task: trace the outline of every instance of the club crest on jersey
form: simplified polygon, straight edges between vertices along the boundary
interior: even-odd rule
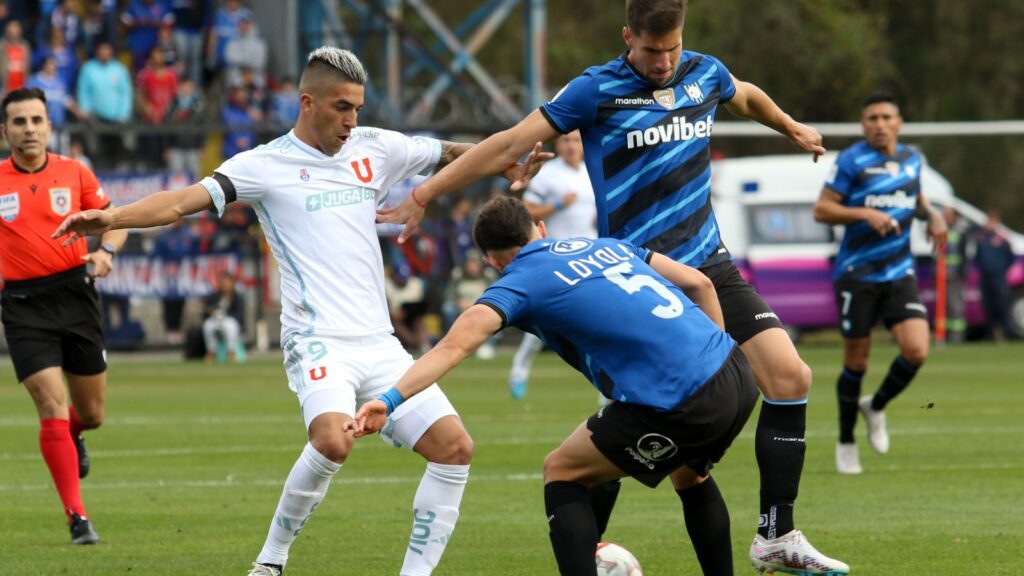
[[[19,196],[16,192],[11,194],[0,195],[0,215],[5,221],[12,222],[17,218],[20,211],[20,203]]]
[[[301,168],[299,172],[299,176],[302,182],[309,182],[310,180],[310,175],[307,169],[303,168]]]
[[[61,216],[65,216],[70,212],[71,204],[71,188],[51,188],[49,191],[52,211]]]
[[[885,169],[891,176],[895,177],[899,175],[901,167],[899,162],[889,161],[885,163]]]
[[[562,256],[566,256],[575,255],[585,251],[592,246],[592,242],[586,239],[578,239],[561,240],[555,241],[549,249],[551,253]]]
[[[373,173],[369,158],[361,158],[361,168],[360,165],[360,161],[352,161],[351,164],[357,178],[364,183],[368,183],[372,181],[373,177]]]
[[[684,90],[689,98],[696,103],[700,103],[703,102],[705,96],[700,86],[697,82],[684,86]]]
[[[674,89],[668,88],[670,89],[663,89],[654,91],[653,96],[656,102],[668,110],[672,110],[675,106],[676,100]]]

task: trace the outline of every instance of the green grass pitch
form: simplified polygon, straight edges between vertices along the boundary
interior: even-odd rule
[[[29,397],[16,382],[6,357],[0,367],[0,564],[5,575],[242,575],[259,552],[284,479],[304,443],[304,427],[277,355],[231,368],[121,355],[111,362],[106,424],[87,436],[94,471],[83,483],[84,500],[103,542],[96,547],[71,547],[58,500],[38,451],[37,420]],[[872,453],[865,442],[863,421],[858,427],[864,475],[844,477],[834,471],[835,414],[834,385],[841,353],[835,344],[803,345],[800,350],[816,374],[808,411],[807,456],[796,514],[797,524],[820,550],[850,563],[854,575],[946,576],[956,574],[1021,575],[1024,565],[1024,346],[973,345],[936,349],[913,385],[888,410],[893,449],[885,457]],[[526,399],[511,401],[504,386],[510,357],[467,361],[442,383],[476,441],[476,455],[457,530],[437,574],[505,576],[555,574],[543,512],[541,466],[544,456],[596,408],[596,393],[550,352],[539,356]],[[327,497],[293,548],[288,575],[397,575],[409,532],[411,499],[424,466],[418,456],[371,438],[359,440],[349,461],[335,478]],[[679,502],[667,482],[653,491],[627,479],[606,538],[633,550],[649,576],[700,574],[682,524]],[[752,445],[756,410],[746,429],[714,473],[730,506],[736,574],[753,573],[746,556],[756,526],[758,478]],[[878,344],[864,388],[876,387],[896,351],[891,346]]]

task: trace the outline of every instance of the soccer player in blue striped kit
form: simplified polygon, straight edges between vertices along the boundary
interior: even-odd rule
[[[836,448],[836,464],[839,474],[861,474],[862,468],[853,434],[859,410],[867,420],[869,445],[881,455],[889,451],[889,440],[884,407],[908,386],[929,355],[929,331],[926,309],[918,294],[914,258],[910,250],[910,227],[914,217],[927,222],[927,232],[941,249],[947,237],[947,226],[939,213],[932,210],[921,188],[920,177],[924,162],[920,153],[896,140],[903,120],[893,95],[879,91],[865,99],[861,120],[865,138],[841,152],[813,210],[816,221],[846,227],[835,262],[833,278],[844,350],[843,369],[837,382],[839,438]],[[880,317],[892,334],[900,350],[878,390],[872,395],[860,396],[862,380],[867,369],[871,344],[870,331]]]
[[[726,331],[737,341],[749,361],[763,396],[755,443],[761,478],[759,527],[749,552],[755,568],[794,574],[847,574],[848,566],[817,551],[795,527],[793,515],[805,453],[806,404],[812,372],[800,358],[777,316],[739,273],[721,239],[710,201],[710,141],[716,109],[722,104],[734,115],[757,121],[786,136],[798,148],[816,156],[825,152],[818,132],[786,115],[758,86],[734,78],[718,58],[681,48],[686,0],[626,0],[625,54],[601,66],[592,67],[568,83],[555,97],[512,128],[493,135],[417,189],[421,204],[497,172],[536,143],[579,129],[583,137],[586,166],[595,190],[600,235],[627,240],[700,270],[713,281],[724,313]],[[409,201],[378,216],[381,221],[407,224],[400,240],[412,232],[423,215],[423,208]],[[594,503],[599,525],[606,523],[617,492],[614,483],[594,489]]]
[[[545,500],[552,546],[562,576],[597,576],[594,553],[600,534],[587,491],[627,475],[653,488],[668,476],[683,504],[685,525],[705,575],[733,575],[729,513],[710,472],[747,421],[759,396],[752,371],[735,341],[724,332],[722,314],[711,280],[694,269],[624,240],[583,238],[547,239],[544,223],[536,224],[523,202],[508,196],[488,201],[476,219],[472,236],[488,262],[503,274],[456,322],[443,340],[404,374],[395,387],[361,409],[353,426],[357,436],[382,429],[391,410],[444,375],[500,329],[513,325],[536,336],[585,377],[608,399],[614,400],[580,425],[544,462]]]

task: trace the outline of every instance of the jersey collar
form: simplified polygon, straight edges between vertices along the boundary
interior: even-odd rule
[[[555,242],[548,238],[542,238],[530,242],[521,249],[505,268],[502,275],[505,275],[527,255],[538,251],[547,249]]]
[[[32,170],[27,169],[21,166],[15,161],[13,155],[10,158],[12,165],[16,171],[26,174],[33,174],[41,172],[47,168],[48,164],[50,152],[46,152],[44,162],[38,169]]]
[[[311,146],[304,142],[294,133],[294,128],[287,133],[287,136],[296,147],[314,157],[320,159],[330,159],[332,157],[325,154],[321,151]]]

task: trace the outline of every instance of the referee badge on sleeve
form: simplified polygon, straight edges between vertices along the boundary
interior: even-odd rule
[[[18,216],[20,209],[20,201],[18,193],[13,193],[11,194],[0,195],[0,215],[6,222],[13,222]]]
[[[52,211],[61,216],[65,216],[70,212],[71,204],[71,188],[50,188],[49,191]]]

